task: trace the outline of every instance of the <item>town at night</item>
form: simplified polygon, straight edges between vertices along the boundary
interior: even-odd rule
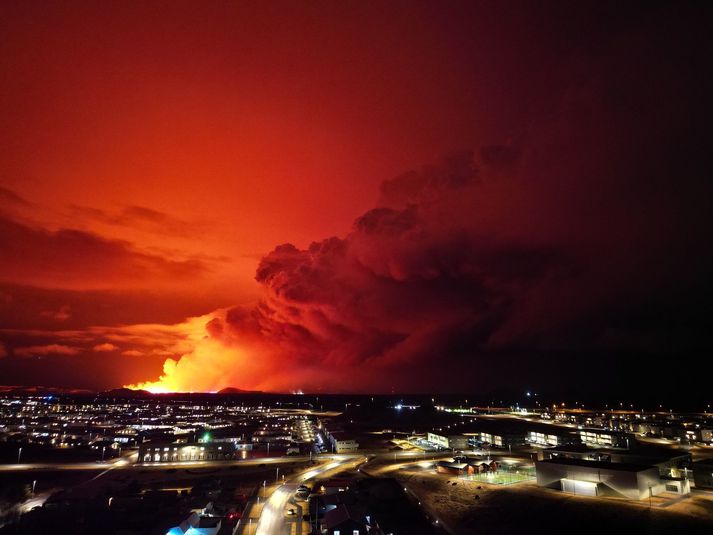
[[[0,1],[0,535],[483,535],[543,533],[713,534],[713,305],[712,4],[695,0],[439,0],[125,0]]]
[[[464,399],[454,396],[283,395],[229,392],[210,394],[153,394],[122,389],[93,395],[86,393],[6,391],[0,399],[0,466],[7,533],[47,533],[57,525],[72,525],[72,533],[138,533],[197,534],[422,533],[478,533],[485,526],[498,533],[517,532],[529,521],[561,526],[574,522],[595,522],[604,514],[617,516],[617,529],[653,531],[676,529],[704,533],[709,527],[713,501],[713,462],[705,457],[713,450],[713,416],[709,406],[687,411],[640,407],[621,401],[606,407],[588,407],[579,402],[549,402],[535,392],[523,392],[518,401]]]

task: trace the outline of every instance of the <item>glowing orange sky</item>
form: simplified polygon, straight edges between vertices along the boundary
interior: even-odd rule
[[[68,210],[71,205],[116,211],[127,205],[145,206],[201,226],[187,239],[161,237],[161,245],[192,253],[231,257],[230,277],[241,285],[251,278],[254,262],[241,256],[262,254],[277,243],[289,241],[304,245],[323,236],[346,231],[354,216],[372,205],[379,182],[421,162],[431,161],[455,147],[473,146],[484,124],[492,128],[491,105],[499,92],[510,91],[509,81],[488,72],[479,87],[463,86],[463,79],[479,76],[466,57],[460,57],[449,30],[427,21],[433,8],[407,13],[386,9],[336,8],[327,3],[309,8],[282,10],[228,5],[200,14],[190,2],[168,11],[161,6],[106,9],[89,3],[83,8],[3,6],[5,81],[1,155],[3,184],[49,212],[42,216],[47,227],[80,226],[149,247],[156,245],[156,238],[118,227],[109,229]],[[508,60],[506,49],[498,61]]]
[[[28,3],[2,6],[2,101],[0,137],[0,184],[28,202],[6,206],[14,218],[38,229],[80,229],[174,261],[199,258],[206,270],[175,281],[160,270],[93,268],[91,258],[47,274],[42,266],[35,274],[24,265],[2,278],[9,283],[60,289],[130,291],[135,287],[175,295],[170,302],[134,303],[139,309],[174,308],[181,299],[180,311],[160,314],[177,322],[187,315],[201,316],[214,307],[249,301],[258,294],[253,278],[258,259],[280,242],[300,245],[348,230],[354,217],[372,205],[381,181],[450,150],[474,145],[484,124],[493,130],[492,102],[500,92],[509,92],[512,73],[481,72],[491,58],[458,46],[488,39],[504,44],[505,38],[481,23],[475,38],[464,24],[455,35],[451,26],[440,27],[438,6],[402,9],[354,4],[339,7],[330,2],[299,6],[215,5],[205,12],[191,2],[107,7],[88,2],[69,6]],[[152,209],[166,218],[154,222],[132,207]],[[498,61],[509,60],[509,48],[502,51]],[[481,78],[483,83],[463,85],[463,81]],[[111,315],[96,320],[112,323]],[[514,29],[524,21],[512,19]]]
[[[512,149],[512,156],[537,133],[541,152],[522,150],[549,177],[552,195],[533,208],[524,206],[539,188],[496,191],[478,213],[489,232],[549,246],[569,216],[597,209],[590,189],[569,188],[561,168],[541,155],[558,152],[560,139],[604,133],[606,124],[567,123],[569,114],[605,104],[596,95],[628,68],[599,62],[618,57],[599,50],[618,50],[630,31],[634,50],[650,29],[633,14],[619,27],[597,2],[588,5],[454,2],[445,10],[441,2],[269,2],[156,2],[145,3],[47,2],[5,2],[0,8],[0,226],[4,258],[0,266],[0,370],[13,382],[105,387],[157,381],[168,360],[199,352],[181,366],[207,366],[201,354],[225,352],[225,359],[241,360],[246,351],[265,364],[246,368],[242,388],[290,388],[289,380],[272,378],[281,349],[229,334],[221,347],[214,346],[205,323],[235,305],[252,306],[267,294],[274,300],[284,297],[267,282],[260,285],[254,280],[259,261],[279,244],[291,243],[301,250],[322,239],[349,234],[354,219],[381,203],[379,187],[384,181],[455,151],[493,144]],[[499,180],[505,173],[491,161],[508,159],[496,152],[495,158],[482,153],[478,165],[494,165],[485,174]],[[556,211],[561,217],[537,222],[542,235],[530,236],[531,216]],[[219,369],[199,386],[208,390],[223,387]],[[354,263],[362,261],[360,235],[352,241]],[[45,372],[50,358],[58,365],[56,375]],[[665,72],[661,79],[680,80],[679,72]],[[677,110],[663,110],[661,117],[677,117]],[[318,387],[330,388],[327,375]],[[588,78],[580,73],[606,73]]]

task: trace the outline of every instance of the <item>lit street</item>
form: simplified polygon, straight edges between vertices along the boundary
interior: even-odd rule
[[[175,468],[216,467],[243,466],[258,466],[262,464],[269,464],[276,465],[307,461],[310,457],[296,456],[290,457],[279,457],[259,458],[240,460],[218,461],[186,461],[137,464],[125,458],[113,460],[101,463],[94,462],[74,463],[29,463],[0,465],[0,472],[5,472],[35,470],[93,470],[124,469],[128,470],[137,469],[153,469],[157,470]]]
[[[256,535],[280,535],[284,533],[286,523],[285,518],[285,508],[289,499],[295,492],[300,484],[306,483],[319,476],[323,476],[332,471],[340,471],[351,466],[355,466],[366,459],[362,456],[348,456],[335,456],[335,460],[331,462],[304,472],[291,479],[288,483],[282,485],[275,490],[264,505],[256,531]]]

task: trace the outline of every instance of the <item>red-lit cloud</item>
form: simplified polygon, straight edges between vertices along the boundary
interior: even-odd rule
[[[113,344],[108,342],[104,342],[96,345],[93,347],[93,351],[98,352],[109,352],[118,350],[119,348]]]
[[[20,284],[82,289],[144,285],[153,287],[163,284],[165,280],[188,280],[200,277],[208,270],[203,260],[194,258],[176,259],[141,250],[124,241],[108,239],[92,233],[70,229],[51,231],[41,228],[35,228],[7,219],[0,219],[0,248],[6,261],[0,264],[0,280]]]
[[[24,347],[19,347],[14,349],[14,354],[20,356],[27,357],[31,356],[60,355],[75,355],[79,354],[80,350],[79,348],[61,344],[49,344],[47,345],[39,345]]]
[[[479,390],[517,384],[565,381],[573,390],[605,380],[642,385],[640,362],[662,362],[662,355],[708,354],[707,305],[711,300],[709,123],[704,112],[713,89],[703,79],[712,55],[708,28],[694,6],[600,4],[420,3],[406,10],[394,3],[259,6],[241,3],[208,6],[133,4],[37,7],[25,2],[3,6],[0,105],[0,371],[3,382],[105,388],[131,383],[159,390],[216,390],[226,386],[272,390]],[[426,161],[432,165],[397,175]]]

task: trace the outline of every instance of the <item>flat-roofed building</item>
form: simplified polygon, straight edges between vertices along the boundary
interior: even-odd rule
[[[213,442],[197,443],[159,443],[147,442],[139,446],[139,451],[138,462],[143,463],[164,463],[199,461],[213,461],[233,459],[236,448],[233,443],[217,443]]]
[[[630,438],[626,433],[588,428],[580,429],[579,433],[582,443],[602,447],[624,447],[628,448],[630,445]]]
[[[464,435],[442,435],[430,432],[427,435],[427,441],[442,448],[449,449],[464,450],[468,448],[468,437]]]
[[[525,445],[525,433],[515,433],[493,432],[482,431],[473,435],[474,439],[482,444],[488,444],[494,447],[500,448],[517,447]]]
[[[545,430],[529,431],[526,437],[526,442],[531,445],[536,446],[545,447],[560,446],[565,445],[580,444],[581,440],[578,434],[570,431],[560,429],[555,427],[551,429]]]
[[[684,468],[691,462],[691,454],[683,451],[673,449],[648,446],[638,447],[628,450],[604,448],[596,448],[585,445],[568,445],[570,446],[554,447],[543,450],[543,459],[572,459],[618,463],[622,463],[657,467],[662,476],[680,477],[685,474]]]
[[[352,453],[357,451],[359,447],[359,443],[353,438],[342,432],[329,433],[329,439],[332,445],[333,449],[336,453]]]
[[[656,467],[625,463],[616,463],[563,458],[546,460],[536,462],[537,485],[544,487],[554,488],[570,493],[589,496],[608,495],[617,495],[636,500],[643,500],[666,491],[686,494],[691,492],[686,479],[662,479]]]

